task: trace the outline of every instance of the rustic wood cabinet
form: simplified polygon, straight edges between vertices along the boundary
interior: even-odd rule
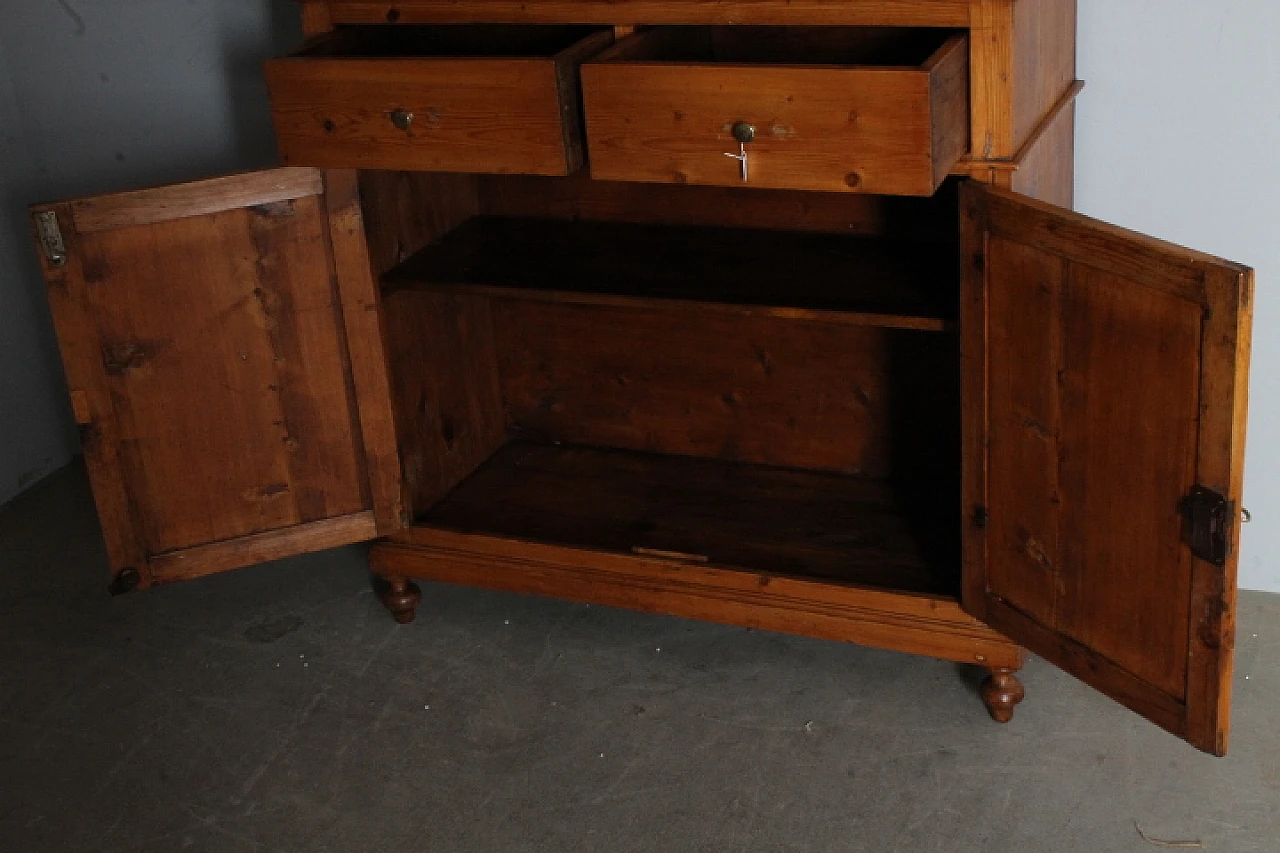
[[[308,44],[266,66],[284,168],[36,207],[31,210],[117,592],[374,538],[370,559],[395,618],[412,620],[420,578],[547,595],[862,643],[985,666],[984,700],[996,720],[1008,720],[1024,692],[1015,675],[1028,648],[1203,750],[1223,754],[1227,741],[1252,285],[1250,270],[1072,214],[1075,12],[1073,0],[400,0],[304,0]]]

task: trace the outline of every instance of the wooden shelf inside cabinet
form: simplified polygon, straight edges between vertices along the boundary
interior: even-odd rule
[[[874,237],[748,229],[480,216],[467,221],[383,276],[385,290],[423,289],[552,302],[648,307],[685,303],[692,308],[866,326],[935,331],[949,329],[954,316],[957,255],[954,247],[901,243]]]
[[[958,596],[958,558],[945,542],[952,526],[944,520],[914,517],[905,510],[891,482],[869,478],[726,461],[563,444],[550,445],[517,440],[508,443],[442,500],[415,521],[418,527],[633,555],[666,558],[763,574],[803,578],[946,597]]]

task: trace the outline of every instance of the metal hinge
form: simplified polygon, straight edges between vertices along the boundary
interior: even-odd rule
[[[46,210],[35,214],[34,219],[40,243],[49,264],[55,267],[60,267],[66,264],[68,257],[55,210]]]
[[[1180,508],[1184,517],[1184,536],[1194,555],[1217,566],[1224,566],[1228,557],[1233,504],[1216,491],[1197,485],[1181,501]]]

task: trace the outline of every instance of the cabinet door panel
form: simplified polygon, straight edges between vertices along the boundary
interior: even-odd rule
[[[357,325],[367,304],[376,304],[361,235],[339,227],[356,201],[353,176],[336,175],[337,193],[348,201],[335,209],[316,170],[300,169],[260,173],[45,206],[34,213],[55,216],[67,251],[60,266],[44,255],[49,292],[113,569],[124,585],[181,578],[372,537],[378,528],[373,491],[386,487],[367,461],[375,455],[361,427],[361,406],[390,408],[367,377],[367,362],[381,357],[377,330]],[[341,263],[352,239],[366,263]]]
[[[965,273],[962,323],[965,403],[965,610],[1202,749],[1220,754],[1226,749],[1235,591],[1235,547],[1242,476],[1252,273],[1244,267],[1145,238],[1030,199],[970,184],[963,194]],[[1184,508],[1195,487],[1208,488],[1226,500],[1218,518],[1221,554],[1190,547],[1196,529]]]

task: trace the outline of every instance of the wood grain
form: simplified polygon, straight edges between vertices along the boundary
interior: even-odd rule
[[[477,213],[479,204],[476,176],[465,174],[431,173],[400,171],[365,171],[359,173],[359,188],[365,226],[367,248],[375,274],[380,276]]]
[[[279,530],[274,530],[155,555],[150,559],[150,572],[156,584],[190,579],[219,572],[372,539],[379,535],[373,511],[362,511],[346,515],[297,525]]]
[[[976,160],[1011,161],[1034,132],[1075,81],[1076,19],[1076,0],[971,0],[971,94],[972,106],[971,151]]]
[[[913,431],[902,428],[906,412],[944,422],[949,417],[948,342],[945,336],[665,309],[639,310],[499,299],[492,307],[508,421],[533,436],[553,440],[888,477],[896,460],[916,453],[937,459],[930,443],[913,441]]]
[[[437,49],[430,38],[423,41],[444,55],[424,56],[411,53],[418,41],[407,37],[388,45],[341,30],[294,56],[267,61],[265,69],[282,161],[288,164],[344,168],[465,172],[505,172],[558,175],[573,172],[582,164],[575,106],[566,87],[577,73],[568,66],[612,40],[611,31],[592,32],[584,28],[561,28],[564,36],[521,49],[519,44],[494,50],[498,57],[486,57],[483,40],[453,48],[448,38]],[[413,114],[408,128],[396,127],[391,118],[398,109]]]
[[[554,178],[543,177],[482,175],[478,178],[480,211],[487,215],[533,218],[570,219],[677,225],[695,225],[826,232],[850,235],[879,235],[885,232],[883,199],[876,196],[765,189],[744,193],[733,187],[657,184],[593,180],[584,170],[571,176]]]
[[[1223,494],[1231,504],[1226,533],[1230,551],[1226,565],[1220,568],[1200,559],[1192,562],[1188,683],[1187,716],[1188,739],[1205,750],[1223,756],[1228,748],[1237,605],[1237,583],[1246,434],[1248,419],[1248,391],[1253,319],[1254,271],[1220,264],[1206,270],[1205,292],[1209,306],[1205,321],[1199,443],[1197,450],[1198,480]]]
[[[540,595],[848,642],[971,663],[1017,668],[1022,665],[1023,651],[1000,635],[963,613],[954,601],[930,596],[909,595],[704,566],[653,556],[610,554],[417,527],[400,534],[403,543],[377,544],[369,553],[372,567],[382,573]]]
[[[329,243],[341,305],[345,346],[357,418],[351,427],[364,451],[364,474],[379,533],[385,535],[405,524],[407,517],[388,374],[388,360],[384,344],[380,294],[367,249],[356,173],[349,171],[326,172],[324,197]]]
[[[80,427],[80,439],[112,577],[137,571],[141,587],[150,585],[151,577],[147,562],[147,550],[136,524],[136,510],[126,486],[127,474],[120,452],[120,429],[106,375],[101,366],[102,338],[85,275],[79,236],[76,232],[70,203],[34,206],[32,236],[42,267],[62,361]],[[34,228],[34,215],[44,211],[55,212],[67,251],[66,266],[53,266],[39,246],[39,237]]]
[[[1074,178],[1075,108],[1073,103],[1063,112],[1055,115],[1052,122],[1019,161],[1007,187],[1023,195],[1050,203],[1069,210],[1074,208]]]
[[[318,195],[323,191],[319,170],[307,168],[284,168],[226,176],[149,189],[78,199],[70,202],[71,218],[77,231],[83,234],[160,223],[182,218],[195,217],[239,207],[273,204]]]
[[[303,33],[309,38],[329,32],[335,27],[326,0],[300,0],[300,9]]]
[[[965,511],[983,510],[983,522],[966,526],[965,607],[1034,651],[1206,751],[1224,750],[1226,725],[1222,674],[1230,670],[1229,612],[1233,609],[1234,556],[1224,571],[1197,560],[1184,543],[1180,501],[1197,483],[1221,490],[1232,500],[1243,440],[1241,378],[1247,370],[1248,269],[1122,231],[1017,195],[972,187],[965,190],[965,392],[967,405],[981,408],[966,419]],[[1215,282],[1214,304],[1209,305],[1208,282]]]
[[[384,321],[398,438],[410,507],[414,515],[425,511],[467,476],[505,441],[506,420],[503,408],[493,328],[488,301],[479,297],[407,292],[386,299]]]
[[[341,24],[481,22],[544,23],[570,22],[612,24],[801,24],[923,27],[965,27],[969,20],[969,0],[792,0],[783,4],[772,0],[472,0],[466,3],[446,0],[330,0],[329,7],[333,22]]]
[[[71,255],[65,268],[47,271],[73,394],[83,401],[85,447],[114,573],[135,570],[144,586],[159,576],[151,563],[158,555],[221,543],[211,564],[224,569],[258,559],[245,538],[271,532],[280,543],[333,542],[353,534],[348,518],[371,509],[365,449],[360,443],[351,366],[325,201],[311,192],[318,172],[292,169],[55,205]],[[320,533],[292,536],[283,533],[311,523]],[[73,210],[79,207],[90,230],[79,232]],[[223,210],[212,210],[224,190]]]
[[[721,61],[712,31],[708,51],[687,46],[696,35],[657,29],[636,34],[597,59],[582,65],[582,75],[592,176],[597,179],[805,189],[844,192],[931,195],[966,147],[967,92],[957,84],[967,60],[967,38],[956,35],[922,53],[912,40],[896,56],[876,46],[872,55],[890,64],[916,67],[849,67],[798,64],[817,61],[779,49],[765,33],[756,53],[777,62],[788,56],[790,64],[748,63],[737,57]],[[724,155],[739,151],[729,129],[740,120],[757,126],[756,138],[749,146],[749,179],[742,181],[737,161]],[[856,42],[846,53],[848,66],[861,64]],[[946,96],[943,102],[934,102],[934,93]]]
[[[892,482],[707,459],[576,446],[514,442],[500,450],[447,496],[417,519],[422,526],[620,553],[683,555],[696,562],[737,567],[768,574],[811,578],[955,598],[958,594],[958,566],[946,544],[931,540],[942,527],[933,519],[912,517],[913,507],[900,503]]]

